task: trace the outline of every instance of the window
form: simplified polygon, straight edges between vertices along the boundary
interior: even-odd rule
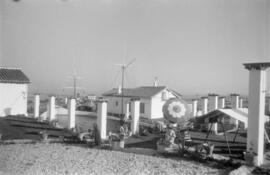
[[[162,100],[164,101],[168,99],[167,97],[167,93],[165,91],[163,92],[162,93]]]
[[[118,101],[115,101],[115,106],[118,106]]]
[[[140,103],[140,113],[143,114],[145,113],[145,103]]]

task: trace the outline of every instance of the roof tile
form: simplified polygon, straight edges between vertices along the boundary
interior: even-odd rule
[[[0,69],[0,83],[6,83],[23,84],[29,84],[30,82],[29,78],[21,71],[23,70],[17,69],[1,68]]]

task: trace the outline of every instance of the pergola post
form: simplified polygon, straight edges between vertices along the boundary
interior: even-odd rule
[[[35,94],[34,107],[34,118],[38,118],[39,116],[40,101],[40,95],[39,94]]]
[[[263,164],[264,156],[264,133],[265,127],[264,129],[265,117],[265,106],[266,84],[266,69],[270,66],[270,62],[266,62],[268,63],[256,63],[244,64],[245,68],[249,70],[249,91],[248,106],[249,110],[248,114],[248,118],[247,141],[247,152],[257,155],[257,157],[255,160],[254,165],[259,166]]]
[[[218,109],[218,95],[216,94],[210,94],[208,95],[209,97],[209,111],[213,111]],[[212,130],[216,135],[218,132],[218,123],[216,122],[214,123],[213,124]]]
[[[131,117],[132,115],[131,130],[132,134],[136,134],[139,133],[139,125],[140,109],[140,103],[139,99],[132,99],[131,104]]]
[[[192,102],[192,111],[193,117],[196,117],[197,115],[197,113],[198,109],[197,111],[198,104],[198,100],[196,99],[195,98]]]
[[[220,97],[219,100],[220,101],[219,104],[219,108],[221,109],[225,108],[225,97]]]
[[[69,100],[68,111],[69,120],[68,121],[68,128],[70,129],[75,128],[76,125],[75,124],[76,120],[75,122],[76,118],[75,120],[76,114],[76,99],[73,98]]]
[[[107,135],[107,101],[105,100],[99,100],[98,103],[97,120],[97,125],[100,132],[100,135],[101,139],[106,139]]]
[[[55,111],[55,97],[53,96],[50,97],[49,110],[49,121],[51,121],[55,119],[56,112]]]
[[[207,97],[203,97],[201,98],[202,106],[202,111],[203,115],[207,114],[208,112],[208,98]]]

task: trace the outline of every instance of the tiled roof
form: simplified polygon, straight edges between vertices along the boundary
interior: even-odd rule
[[[129,89],[123,89],[123,96],[126,97],[146,98],[148,98],[152,97],[167,88],[164,86],[156,86],[158,87],[152,86],[142,86],[144,87],[140,87]],[[122,96],[122,94],[118,94],[118,89],[113,89],[109,91],[104,93],[103,96]]]
[[[30,81],[26,75],[21,71],[23,70],[18,69],[2,68],[0,68],[0,83],[9,83],[22,84],[26,84],[30,83]]]

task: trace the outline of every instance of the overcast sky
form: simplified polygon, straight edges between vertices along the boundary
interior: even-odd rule
[[[158,77],[159,85],[164,85],[176,90],[182,94],[190,95],[212,93],[226,94],[233,93],[248,94],[248,71],[244,69],[242,64],[248,62],[255,62],[270,61],[269,31],[270,27],[270,3],[266,0],[21,0],[17,2],[10,0],[1,0],[0,26],[1,66],[22,68],[31,80],[30,91],[35,92],[63,93],[63,88],[72,85],[72,81],[66,77],[73,74],[75,67],[78,75],[82,77],[79,81],[79,86],[84,87],[86,92],[93,93],[100,93],[120,85],[120,68],[113,64],[128,62],[136,57],[136,61],[127,69],[126,80],[126,86],[131,87],[152,85],[155,77]],[[268,84],[270,84],[270,75],[268,70]],[[73,93],[66,89],[64,93]]]

